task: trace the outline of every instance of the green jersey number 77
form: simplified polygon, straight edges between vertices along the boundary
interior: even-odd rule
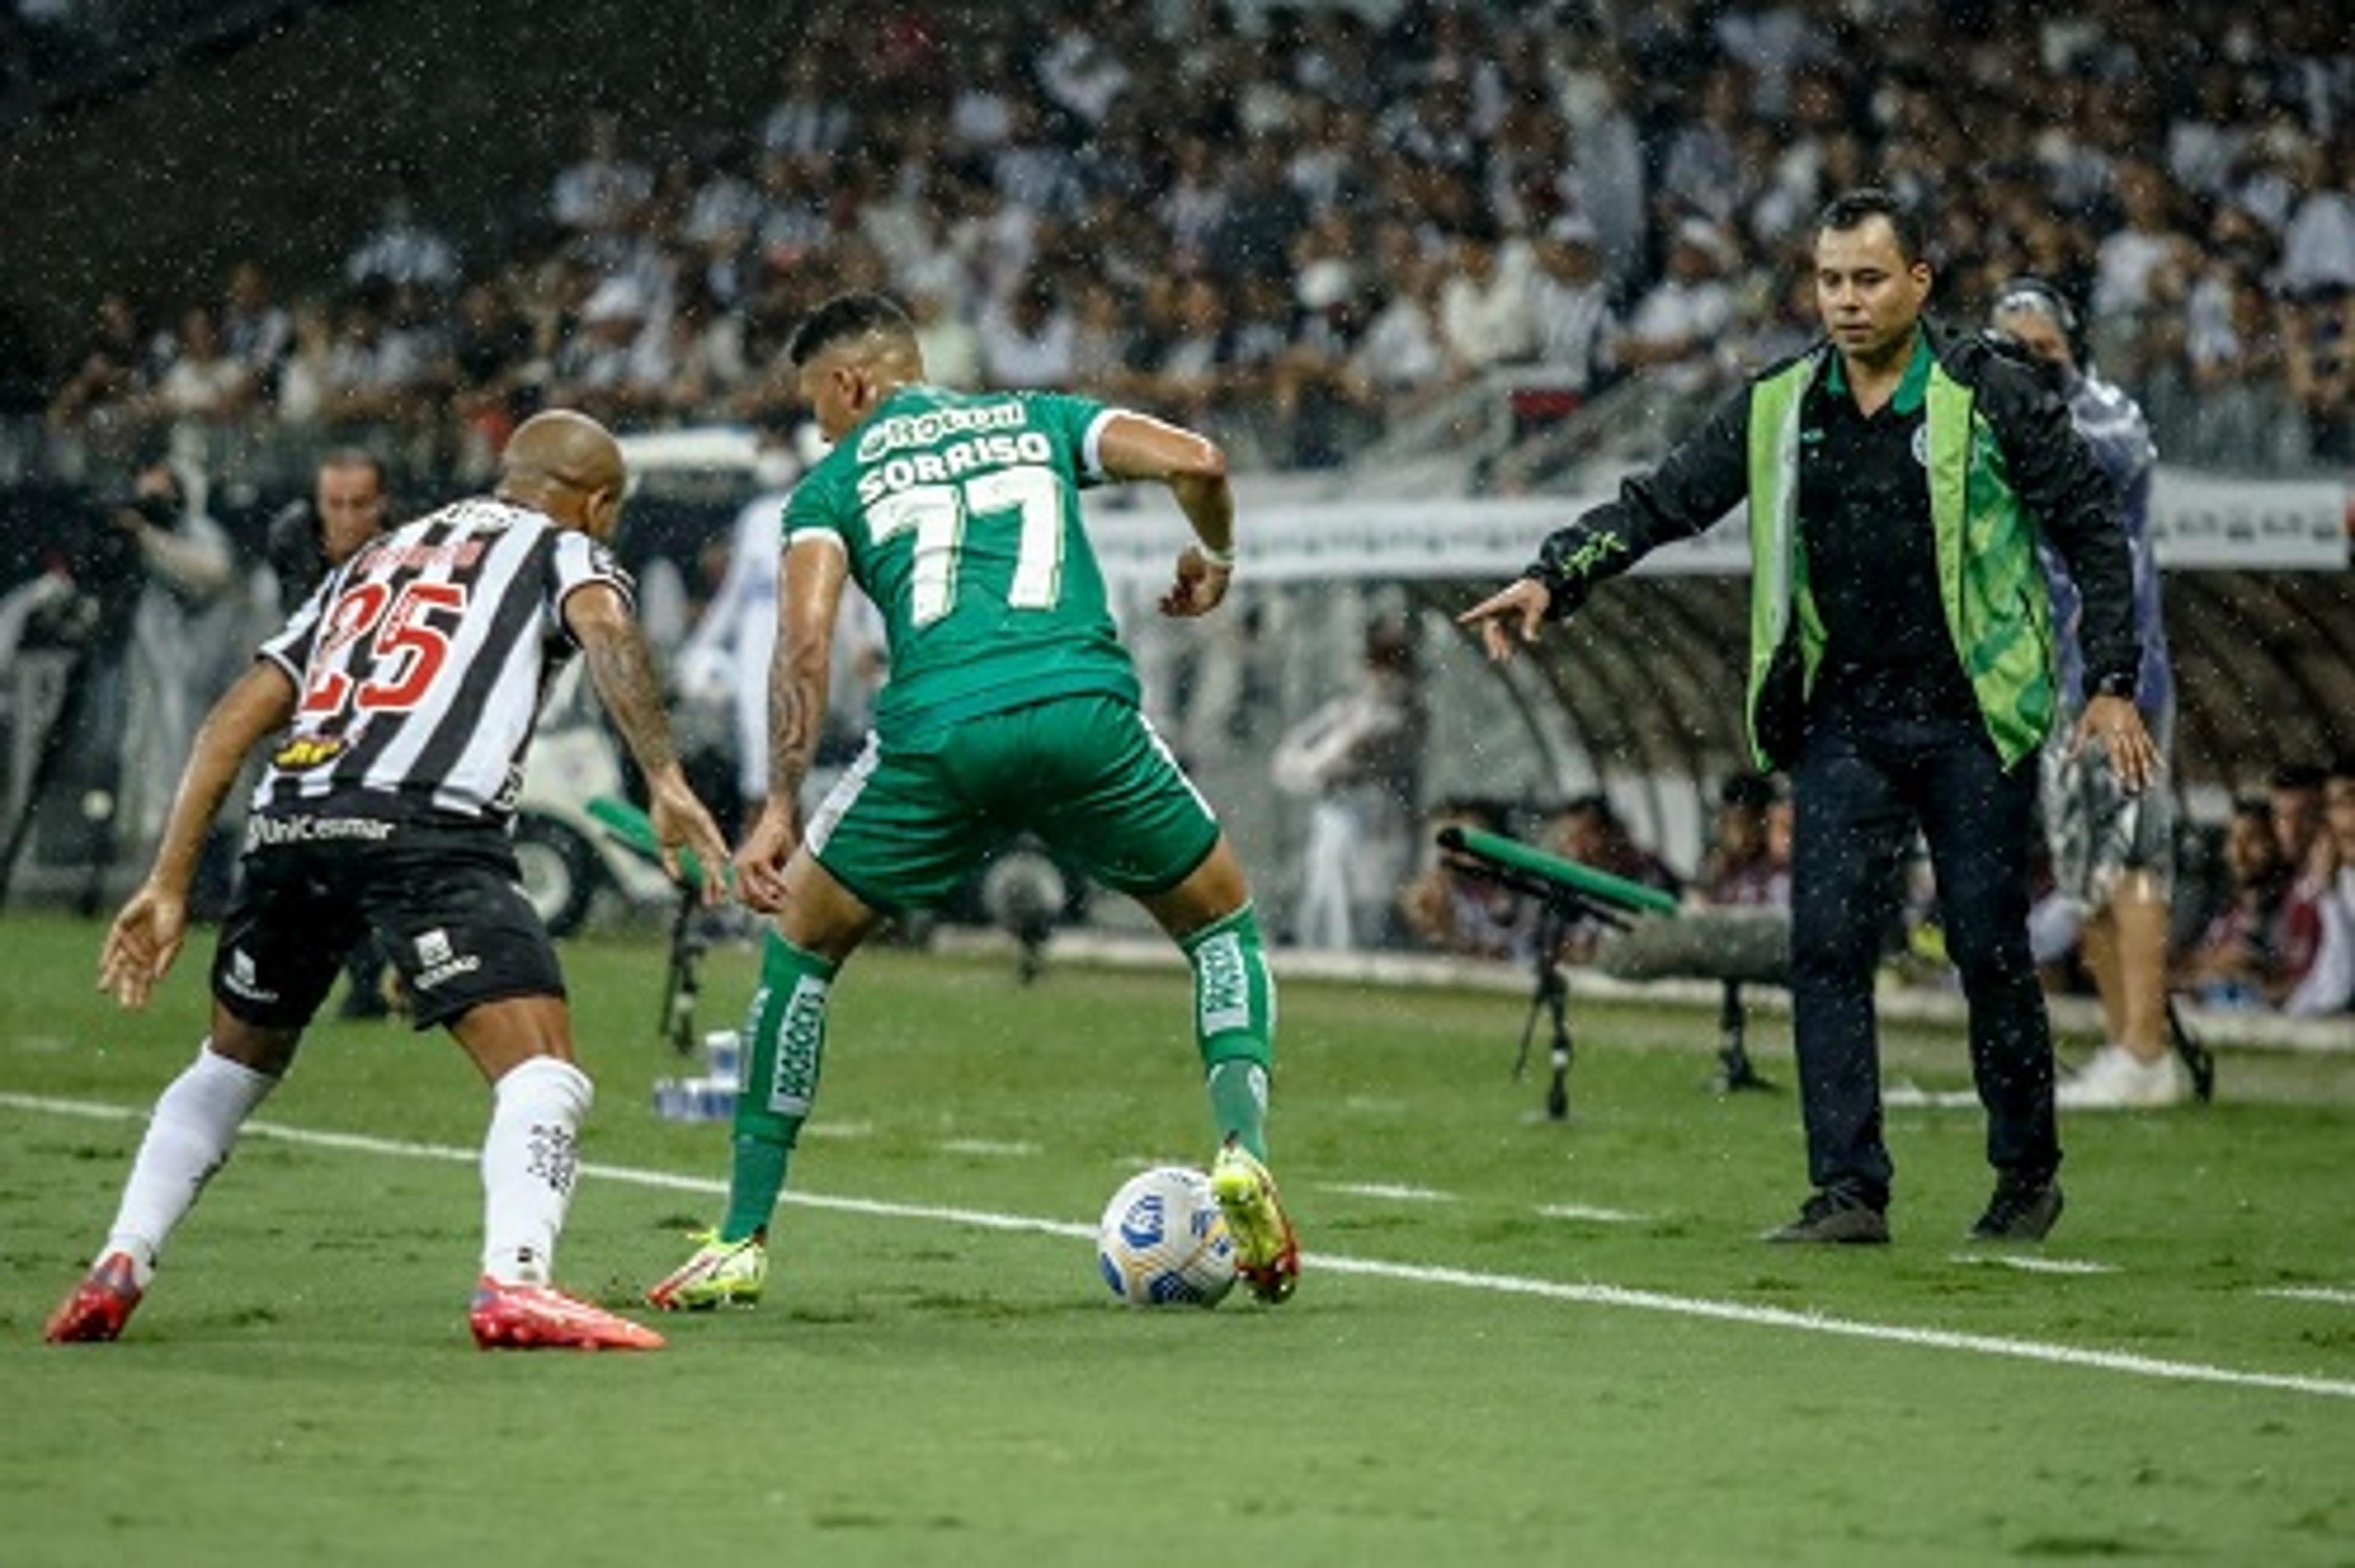
[[[948,613],[955,600],[959,559],[970,521],[1009,512],[1018,517],[1019,533],[1014,572],[1005,599],[1009,608],[1050,609],[1059,599],[1063,571],[1062,481],[1050,468],[1022,464],[976,475],[956,483],[916,485],[881,499],[867,510],[870,538],[878,545],[907,530],[915,532],[910,612],[913,625],[927,625]]]

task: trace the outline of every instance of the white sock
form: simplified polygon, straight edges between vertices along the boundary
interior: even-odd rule
[[[216,1053],[208,1038],[194,1061],[160,1095],[129,1176],[104,1252],[123,1252],[132,1257],[137,1282],[144,1289],[172,1232],[195,1204],[207,1181],[225,1163],[244,1121],[280,1081]]]
[[[509,1071],[494,1087],[495,1106],[482,1151],[481,1168],[485,1195],[485,1243],[482,1273],[499,1283],[546,1285],[551,1279],[554,1250],[565,1219],[577,1172],[577,1129],[593,1099],[593,1084],[579,1068],[552,1057],[535,1057]]]

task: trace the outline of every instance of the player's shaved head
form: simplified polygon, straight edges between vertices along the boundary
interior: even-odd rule
[[[609,432],[596,421],[573,411],[555,410],[534,415],[516,430],[501,455],[502,484],[551,482],[579,490],[620,489],[625,472],[619,446]]]
[[[531,417],[515,431],[501,455],[498,496],[531,507],[602,539],[608,536],[618,513],[627,472],[618,443],[600,422],[576,411],[552,409]]]

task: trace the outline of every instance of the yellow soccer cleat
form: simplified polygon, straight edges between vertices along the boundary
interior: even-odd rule
[[[1213,1190],[1236,1248],[1237,1271],[1253,1295],[1271,1306],[1289,1299],[1299,1282],[1300,1258],[1296,1232],[1283,1207],[1273,1174],[1230,1135],[1214,1162],[1210,1179]]]
[[[758,1235],[733,1243],[722,1243],[715,1230],[694,1234],[699,1248],[687,1263],[647,1290],[646,1301],[661,1310],[706,1310],[723,1306],[749,1307],[758,1305],[769,1273],[765,1244]]]

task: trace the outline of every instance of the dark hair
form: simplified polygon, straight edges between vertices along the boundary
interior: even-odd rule
[[[1777,799],[1779,792],[1771,775],[1751,773],[1739,773],[1728,776],[1723,782],[1719,792],[1719,800],[1721,806],[1763,811]]]
[[[2275,768],[2268,780],[2270,789],[2285,791],[2318,791],[2324,784],[2328,775],[2322,764],[2308,761],[2292,761],[2284,763]]]
[[[349,445],[329,449],[317,459],[317,470],[365,468],[369,471],[379,492],[389,490],[389,476],[385,464],[376,453],[363,447]]]
[[[1817,229],[1846,231],[1854,229],[1877,216],[1887,219],[1895,237],[1902,261],[1909,266],[1925,259],[1925,230],[1918,215],[1885,188],[1864,186],[1843,193],[1827,204],[1818,216]]]
[[[916,334],[911,318],[896,302],[880,293],[857,292],[836,295],[817,306],[796,328],[787,345],[787,360],[798,368],[837,343],[879,333],[914,343]]]

